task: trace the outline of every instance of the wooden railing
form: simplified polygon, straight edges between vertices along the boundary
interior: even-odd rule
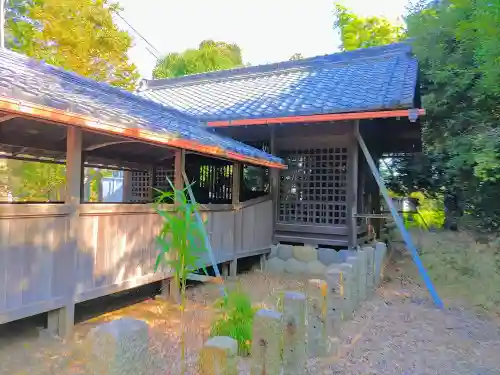
[[[63,204],[40,204],[12,205],[0,205],[0,324],[62,307],[67,304],[68,292],[71,285],[75,285],[74,302],[78,303],[170,277],[168,271],[154,273],[154,265],[157,254],[156,239],[162,224],[152,205],[144,204],[83,204],[78,207],[79,214],[76,244],[69,241],[70,206]],[[265,252],[270,248],[272,241],[272,204],[269,197],[261,197],[241,204],[235,207],[231,205],[207,205],[201,207],[201,217],[207,220],[206,228],[217,262],[220,263]],[[167,211],[172,206],[163,206]]]

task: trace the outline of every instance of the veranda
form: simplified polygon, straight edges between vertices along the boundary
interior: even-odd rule
[[[63,336],[69,333],[74,322],[75,304],[145,284],[170,279],[170,272],[154,272],[154,264],[158,251],[154,240],[160,231],[161,219],[156,213],[153,204],[156,189],[168,189],[166,176],[170,177],[177,187],[184,187],[183,172],[187,175],[203,216],[207,221],[207,232],[217,263],[231,264],[231,274],[235,275],[238,259],[267,252],[272,244],[272,206],[269,189],[264,181],[259,184],[260,189],[247,190],[241,181],[248,181],[248,170],[261,181],[266,175],[265,168],[285,168],[279,158],[229,139],[210,134],[192,119],[135,96],[7,51],[0,51],[0,128],[3,195],[0,206],[0,324],[48,311],[48,326]],[[8,190],[12,185],[10,167],[18,162],[62,164],[65,184],[46,194],[47,198],[31,201]],[[122,184],[105,203],[101,178],[97,184],[97,197],[90,198],[91,171],[117,171]]]

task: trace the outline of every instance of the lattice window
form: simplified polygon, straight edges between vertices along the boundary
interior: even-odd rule
[[[167,180],[167,176],[173,184],[175,176],[175,165],[174,159],[165,160],[161,167],[155,167],[154,174],[153,187],[162,191],[170,191],[171,187]]]
[[[131,175],[131,202],[138,203],[150,202],[152,197],[152,187],[151,189],[152,181],[152,176],[150,171],[133,171]]]
[[[335,148],[317,148],[281,151],[280,155],[288,166],[288,170],[282,171],[280,179],[280,193],[279,222],[305,224],[346,225],[347,170],[347,148],[337,147]]]
[[[194,195],[198,203],[207,204],[205,203],[224,204],[232,203],[232,191],[233,169],[232,164],[229,162],[207,158],[196,155],[187,155],[190,157],[186,159],[186,171],[190,182],[193,183],[192,187]]]

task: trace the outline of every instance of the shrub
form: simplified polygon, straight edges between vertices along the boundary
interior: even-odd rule
[[[238,341],[238,348],[239,354],[245,356],[250,354],[253,320],[257,309],[252,306],[250,297],[239,288],[235,290],[228,292],[227,296],[222,297],[215,302],[215,306],[219,311],[216,318],[211,327],[211,336],[228,336]]]

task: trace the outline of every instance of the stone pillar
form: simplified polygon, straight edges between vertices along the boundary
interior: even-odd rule
[[[368,296],[370,296],[374,293],[375,289],[375,257],[374,259],[375,253],[375,249],[372,247],[365,247],[364,250],[366,254],[367,262],[366,261],[367,267],[367,292]]]
[[[143,321],[130,318],[123,318],[102,324],[96,327],[90,332],[88,337],[90,348],[90,357],[87,363],[88,374],[97,375],[148,375],[152,370],[147,366],[150,364],[148,324]]]
[[[347,321],[351,319],[355,308],[354,306],[355,294],[356,289],[355,284],[354,270],[352,265],[348,263],[341,263],[338,267],[342,272],[342,278],[344,283],[342,292],[343,302],[342,317],[342,321]]]
[[[308,280],[307,289],[307,354],[311,357],[323,357],[329,354],[330,350],[328,337],[329,333],[328,304],[328,292],[329,286],[325,280],[315,279]]]
[[[344,297],[345,291],[344,289],[345,285],[343,272],[338,265],[331,265],[326,272],[326,279],[328,286],[328,335],[332,337],[337,337],[340,332],[340,325],[343,319],[345,307],[345,302]]]
[[[306,366],[306,361],[305,326],[306,304],[306,298],[304,294],[297,292],[288,292],[284,293],[283,308],[283,373],[289,375],[302,375]]]
[[[217,336],[209,339],[204,345],[200,353],[199,364],[200,373],[204,375],[237,375],[237,358],[238,342],[233,338],[225,336]]]
[[[351,306],[354,312],[358,307],[360,302],[359,297],[359,290],[358,285],[359,281],[359,261],[357,255],[352,255],[347,258],[347,263],[352,266],[352,276],[350,280],[351,284]]]
[[[382,242],[378,242],[376,245],[375,250],[375,286],[379,286],[382,280],[383,266],[387,249],[387,248],[386,244]]]
[[[255,315],[253,325],[252,356],[251,375],[281,375],[282,367],[281,353],[283,332],[282,314],[273,310],[260,309]]]
[[[358,296],[359,300],[359,304],[366,300],[367,294],[367,255],[363,248],[357,250],[358,255],[359,275],[358,284],[358,288],[359,294]]]

